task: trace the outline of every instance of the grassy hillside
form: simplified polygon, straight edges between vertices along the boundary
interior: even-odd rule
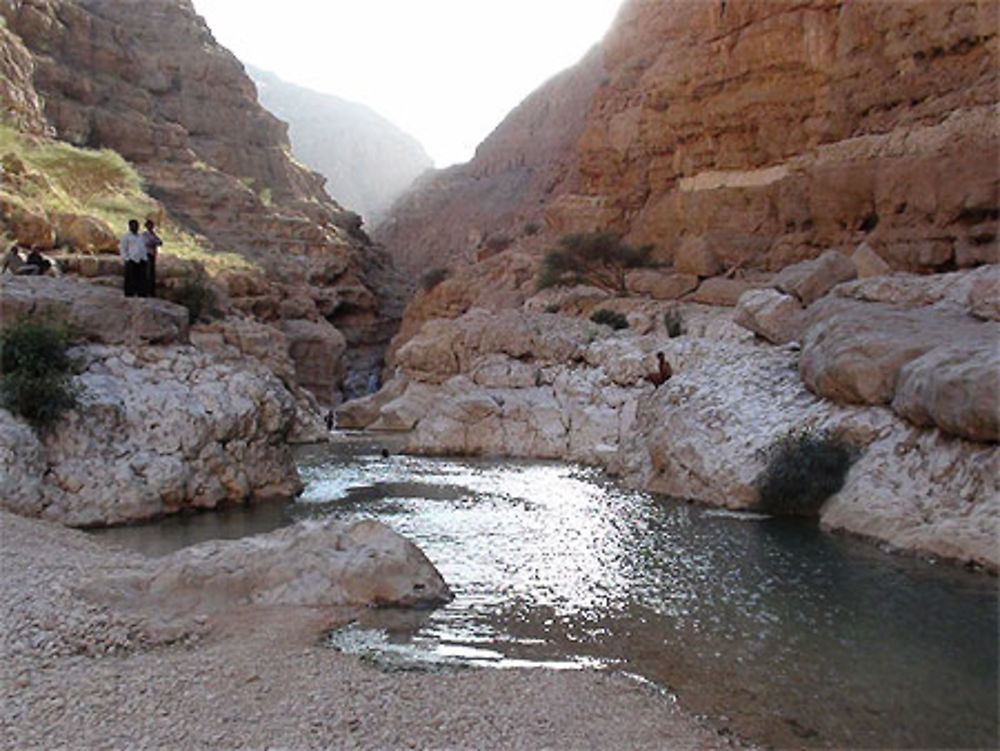
[[[252,268],[252,263],[237,254],[213,252],[201,241],[166,217],[163,206],[145,192],[142,179],[133,167],[117,153],[108,149],[95,150],[81,149],[62,142],[25,135],[8,125],[0,124],[0,203],[5,210],[0,218],[0,235],[6,245],[15,239],[17,222],[33,221],[44,229],[46,223],[55,230],[55,246],[69,251],[84,252],[93,251],[116,252],[112,238],[125,232],[129,218],[154,218],[160,226],[166,254],[201,263],[212,274],[230,270]],[[59,229],[67,224],[67,217],[89,217],[95,230],[91,233],[98,247],[79,247],[73,238]]]

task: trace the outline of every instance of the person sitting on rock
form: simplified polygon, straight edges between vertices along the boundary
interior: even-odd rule
[[[650,382],[657,388],[671,378],[674,373],[670,364],[666,359],[665,354],[662,352],[657,352],[658,370],[653,373],[647,374],[646,379]]]
[[[12,244],[9,249],[4,259],[1,271],[17,275],[37,274],[37,270],[33,268],[25,268],[27,265],[20,255],[17,244]]]
[[[139,233],[139,222],[135,219],[131,219],[128,224],[130,231],[120,238],[119,248],[121,255],[125,262],[124,275],[124,293],[126,297],[148,297],[148,280],[146,243]]]
[[[43,275],[47,273],[52,269],[53,265],[51,261],[43,256],[36,246],[32,246],[27,258],[26,264],[31,266],[38,270],[32,273]]]

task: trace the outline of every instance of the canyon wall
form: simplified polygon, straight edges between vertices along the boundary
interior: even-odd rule
[[[433,167],[433,162],[417,140],[366,106],[289,83],[272,73],[248,66],[248,71],[257,85],[260,101],[267,109],[288,123],[291,144],[297,158],[327,178],[327,190],[342,203],[363,216],[366,226],[376,227],[388,208],[412,183],[420,174]]]
[[[705,277],[734,269],[776,270],[834,247],[851,252],[864,241],[893,269],[926,272],[996,262],[998,186],[998,5],[978,0],[808,0],[804,1],[628,0],[598,51],[527,99],[482,145],[471,163],[424,180],[398,205],[378,236],[407,268],[469,264],[488,235],[520,236],[523,223],[533,222],[551,235],[611,229],[638,245],[653,242],[659,262],[701,268]]]
[[[401,284],[388,257],[364,236],[360,218],[331,199],[324,190],[324,178],[303,168],[291,158],[286,126],[259,105],[255,88],[239,61],[216,42],[189,0],[19,0],[0,4],[0,13],[7,27],[2,47],[5,71],[30,71],[31,87],[4,85],[4,90],[35,91],[44,103],[44,116],[57,138],[78,146],[113,149],[138,168],[149,193],[166,207],[166,219],[191,233],[209,256],[227,251],[249,260],[252,273],[225,273],[218,279],[234,310],[280,328],[298,330],[302,321],[336,327],[348,341],[346,370],[361,382],[391,334],[401,310]],[[5,109],[30,112],[30,103],[5,95]],[[30,60],[17,62],[18,49],[30,51]],[[336,400],[336,385],[321,400]],[[120,235],[124,227],[109,228]]]

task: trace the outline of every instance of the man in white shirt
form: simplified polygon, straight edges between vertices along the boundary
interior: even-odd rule
[[[133,218],[129,223],[129,232],[122,236],[119,245],[120,253],[125,262],[124,275],[124,293],[127,298],[135,296],[144,297],[148,296],[148,290],[147,249],[145,240],[139,233],[139,222]]]

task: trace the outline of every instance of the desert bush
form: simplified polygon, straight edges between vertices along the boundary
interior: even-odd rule
[[[215,293],[206,274],[194,271],[188,271],[178,282],[165,290],[163,294],[164,298],[187,308],[190,323],[194,323],[203,317],[207,317],[211,312],[215,302]]]
[[[514,241],[508,236],[504,234],[489,236],[484,243],[484,247],[491,253],[499,253],[508,248]]]
[[[591,315],[590,320],[595,323],[602,325],[606,325],[616,330],[628,328],[629,326],[626,316],[620,313],[607,309],[602,308],[596,311]]]
[[[529,222],[524,225],[523,229],[523,233],[528,236],[533,236],[537,234],[541,231],[541,225],[536,222]]]
[[[427,270],[422,276],[420,280],[420,287],[426,292],[431,291],[449,277],[449,271],[445,268],[441,267],[438,267]]]
[[[686,325],[682,314],[679,310],[673,309],[667,311],[664,315],[664,322],[669,338],[675,338],[681,336],[687,333]]]
[[[848,471],[857,456],[855,449],[845,441],[824,431],[795,430],[778,439],[762,452],[767,464],[756,482],[759,506],[762,511],[780,515],[816,516],[825,500],[842,488]]]
[[[621,237],[611,232],[594,233],[566,235],[559,239],[560,246],[547,252],[542,263],[537,284],[539,289],[560,285],[588,284],[620,294],[627,294],[625,276],[629,269],[652,265],[652,245],[635,248],[622,242]]]
[[[72,361],[66,351],[73,338],[73,331],[66,325],[39,318],[23,317],[0,333],[0,403],[35,426],[44,427],[53,424],[62,413],[74,407],[77,401],[77,391],[72,382]]]

